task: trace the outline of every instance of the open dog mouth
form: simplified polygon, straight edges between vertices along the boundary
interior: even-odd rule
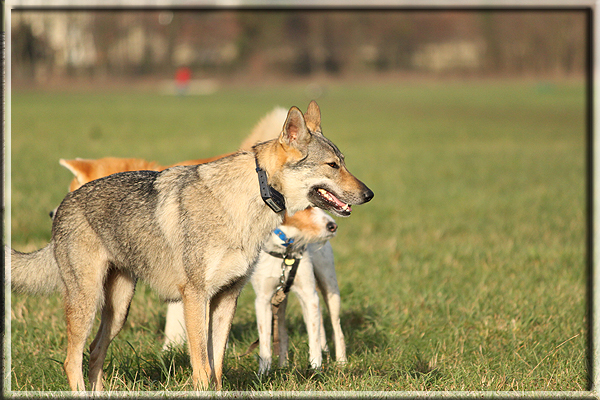
[[[349,216],[352,210],[350,205],[344,202],[339,199],[332,193],[323,188],[314,188],[311,193],[316,206],[323,209],[333,212],[341,216]]]

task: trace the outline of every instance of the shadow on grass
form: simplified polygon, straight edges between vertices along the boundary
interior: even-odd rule
[[[437,384],[444,376],[440,367],[432,360],[427,360],[417,348],[416,354],[414,355],[412,364],[408,368],[406,373],[416,380],[422,381],[423,385],[428,388]]]
[[[382,319],[379,315],[375,307],[368,305],[360,305],[359,307],[344,311],[340,317],[345,338],[348,355],[357,354],[367,351],[374,351],[387,348],[389,343],[388,336],[390,333],[388,328],[381,323]],[[328,331],[328,337],[332,336]],[[327,329],[329,324],[325,324]]]
[[[390,390],[396,382],[411,381],[413,385],[427,388],[436,386],[443,377],[442,370],[433,360],[429,360],[419,349],[404,354],[399,360],[389,356],[389,347],[398,342],[393,338],[397,333],[385,324],[376,307],[364,303],[345,310],[341,316],[342,326],[345,336],[349,363],[341,367],[334,361],[335,347],[333,343],[331,325],[328,314],[324,316],[330,353],[324,353],[322,369],[317,371],[309,368],[306,329],[302,315],[289,315],[287,321],[290,342],[288,367],[277,368],[277,357],[273,356],[273,367],[270,374],[258,376],[258,353],[256,349],[245,357],[239,357],[258,336],[255,321],[249,318],[232,326],[224,368],[223,389],[239,391],[260,391],[285,390],[281,387],[308,388],[331,387],[350,388],[357,379],[363,380],[367,377],[366,389],[372,387],[376,390]],[[144,351],[140,353],[126,342],[128,357],[117,349],[114,358],[110,352],[105,370],[109,375],[112,371],[122,379],[125,386],[132,387],[140,384],[148,390],[162,390],[165,385],[170,390],[190,390],[191,370],[188,352],[185,346],[175,347],[167,351]],[[342,381],[332,385],[339,377]]]
[[[256,371],[256,369],[249,369],[247,365],[237,365],[232,368],[225,371],[223,382],[224,390],[245,391],[267,391],[290,390],[288,389],[282,389],[282,385],[295,386],[296,388],[302,388],[324,384],[327,380],[327,371],[322,369],[318,371],[310,368],[299,368],[291,363],[289,366],[281,368],[274,367],[269,373],[261,376]],[[328,367],[324,366],[325,370]]]
[[[253,319],[242,322],[237,322],[232,324],[230,332],[229,341],[229,346],[233,343],[251,343],[258,338],[258,332],[256,323],[257,322]]]
[[[191,375],[191,366],[186,346],[176,346],[165,351],[147,351],[139,352],[126,340],[126,346],[130,348],[131,352],[116,348],[108,353],[104,368],[106,385],[106,376],[115,375],[124,387],[116,390],[129,390],[136,387],[141,387],[145,390],[152,391],[163,390],[167,382],[173,382],[175,386],[179,382],[185,382]],[[89,351],[84,353],[84,365],[88,365]],[[87,378],[87,368],[84,368],[84,374]]]

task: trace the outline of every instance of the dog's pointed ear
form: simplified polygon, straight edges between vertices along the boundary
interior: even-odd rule
[[[279,142],[285,147],[293,147],[297,149],[301,149],[307,145],[310,141],[311,137],[306,124],[305,119],[301,111],[297,107],[293,106],[289,111],[281,133],[279,137]]]
[[[306,124],[310,132],[315,133],[322,133],[321,126],[321,116],[320,109],[316,101],[312,100],[309,104],[305,117]]]
[[[78,184],[72,183],[70,186],[70,191],[74,190],[73,187],[82,185],[87,182],[87,176],[89,173],[90,166],[88,160],[77,158],[78,159],[70,160],[60,159],[59,164],[63,166],[73,173]]]

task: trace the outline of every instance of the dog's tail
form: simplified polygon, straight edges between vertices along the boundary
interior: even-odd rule
[[[281,107],[276,107],[256,124],[249,137],[244,140],[240,146],[240,150],[248,151],[257,143],[277,138],[281,131],[287,117],[287,110]]]
[[[11,279],[12,290],[19,292],[24,292],[34,294],[48,294],[62,288],[63,284],[58,266],[54,256],[53,243],[51,242],[47,246],[37,251],[30,253],[22,253],[5,246],[5,261],[10,250],[11,264]]]

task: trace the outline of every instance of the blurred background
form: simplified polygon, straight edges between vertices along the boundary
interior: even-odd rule
[[[587,186],[590,90],[587,83],[591,47],[590,10],[300,10],[207,9],[201,10],[30,11],[11,10],[10,241],[17,250],[32,251],[47,245],[51,234],[49,213],[63,200],[73,174],[58,163],[61,158],[137,157],[164,165],[233,152],[273,106],[305,108],[315,98],[323,113],[323,132],[344,152],[349,170],[375,191],[374,201],[356,208],[350,218],[338,218],[339,230],[332,242],[342,300],[342,322],[350,362],[340,370],[329,356],[322,374],[307,374],[308,346],[300,306],[292,299],[286,312],[291,342],[290,368],[258,382],[256,357],[237,358],[256,338],[253,290],[246,288],[240,298],[231,334],[224,390],[371,390],[547,390],[586,391],[589,386],[586,292]],[[189,390],[190,367],[186,357],[161,352],[166,305],[145,285],[138,286],[127,325],[112,345],[106,385],[115,390]],[[12,380],[13,390],[64,390],[68,388],[60,360],[64,359],[66,337],[61,299],[11,294]]]
[[[366,77],[420,75],[433,77],[454,76],[534,76],[548,78],[582,77],[585,71],[586,13],[579,10],[506,11],[502,10],[477,11],[337,10],[226,10],[143,11],[12,11],[11,26],[12,86],[17,89],[24,86],[60,86],[66,81],[120,84],[119,77],[130,84],[174,78],[179,68],[187,68],[180,79],[189,76],[189,91],[209,92],[228,82],[256,83],[270,80],[300,78],[362,79]]]

